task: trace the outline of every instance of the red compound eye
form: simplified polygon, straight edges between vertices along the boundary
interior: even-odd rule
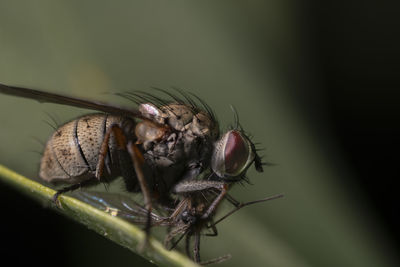
[[[238,175],[246,167],[246,163],[249,157],[249,148],[246,140],[242,137],[240,133],[236,131],[231,131],[226,141],[224,152],[225,160],[225,172],[230,175]]]
[[[254,159],[254,154],[250,148],[251,142],[240,131],[232,130],[223,135],[220,140],[217,141],[212,157],[211,162],[211,167],[214,172],[220,177],[237,177],[241,175],[248,167],[252,163]]]

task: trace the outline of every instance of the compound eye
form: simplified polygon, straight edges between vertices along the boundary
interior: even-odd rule
[[[238,131],[234,130],[227,132],[219,142],[213,155],[212,162],[212,167],[215,173],[216,173],[221,177],[228,176],[233,177],[238,176],[246,170],[249,164],[253,161],[254,157],[250,147],[249,140],[245,137]]]
[[[249,149],[246,141],[242,137],[239,132],[235,131],[230,132],[226,142],[224,153],[225,155],[225,169],[226,173],[232,176],[241,172],[245,166],[249,155]]]

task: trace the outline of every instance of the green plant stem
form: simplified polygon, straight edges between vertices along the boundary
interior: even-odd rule
[[[185,256],[175,251],[169,251],[165,249],[161,243],[150,237],[150,244],[138,252],[138,244],[143,244],[145,237],[145,233],[140,229],[134,225],[95,208],[79,200],[63,195],[59,197],[61,207],[54,206],[52,198],[56,191],[40,184],[14,172],[0,164],[0,180],[9,185],[17,189],[23,193],[37,200],[48,204],[48,206],[73,219],[85,225],[89,228],[95,231],[101,235],[127,248],[154,263],[161,266],[183,266],[192,267],[199,266]]]

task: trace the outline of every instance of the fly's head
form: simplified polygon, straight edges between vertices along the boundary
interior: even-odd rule
[[[234,182],[246,179],[245,175],[248,168],[254,163],[255,169],[259,172],[263,172],[263,165],[261,158],[258,154],[254,144],[242,129],[234,129],[227,132],[216,142],[211,160],[211,167],[216,176],[221,179],[228,182]]]

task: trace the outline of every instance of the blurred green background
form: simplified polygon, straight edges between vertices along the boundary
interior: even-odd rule
[[[285,193],[284,199],[248,207],[220,224],[218,238],[202,238],[201,255],[204,260],[231,253],[233,258],[219,266],[396,266],[395,247],[387,234],[381,221],[365,202],[363,192],[343,181],[353,180],[354,172],[328,128],[310,119],[307,101],[316,102],[321,99],[321,93],[315,90],[319,78],[310,58],[310,47],[302,34],[306,31],[302,11],[304,7],[293,1],[55,1],[1,1],[0,6],[0,82],[126,105],[131,105],[125,100],[104,93],[134,90],[146,90],[153,86],[163,88],[177,86],[200,96],[213,108],[223,129],[234,121],[229,105],[233,104],[239,112],[241,124],[265,147],[266,160],[278,165],[266,168],[262,175],[250,169],[249,176],[254,185],[236,186],[231,194],[245,202],[278,193]],[[2,216],[0,226],[4,232],[2,243],[26,257],[12,258],[16,261],[46,262],[46,258],[55,259],[57,266],[95,265],[100,266],[129,266],[150,264],[140,258],[97,235],[79,225],[42,208],[0,184],[2,204],[7,206],[7,216]],[[30,177],[36,177],[40,156],[30,151],[41,151],[42,147],[32,137],[45,141],[53,130],[43,120],[49,120],[47,113],[51,113],[61,123],[88,112],[77,108],[65,107],[0,95],[0,163]],[[11,255],[4,255],[3,261]]]

